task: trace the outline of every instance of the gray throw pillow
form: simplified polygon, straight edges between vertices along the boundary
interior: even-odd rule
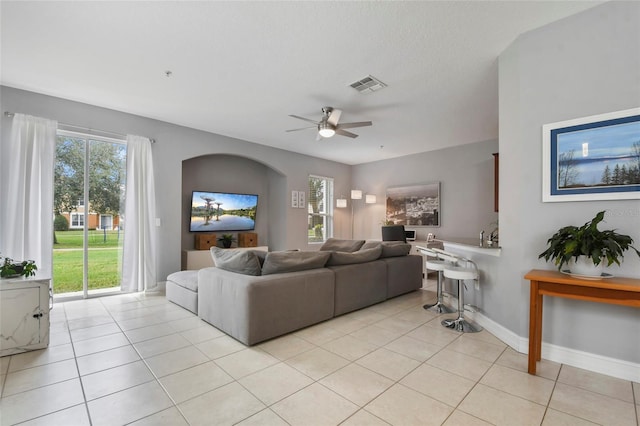
[[[264,261],[266,257],[267,251],[261,250],[248,250],[253,253],[254,253],[259,261],[260,265],[261,268],[264,263]]]
[[[382,247],[382,253],[380,257],[383,258],[392,257],[405,256],[409,254],[411,249],[411,244],[398,241],[386,241],[381,243]]]
[[[350,252],[354,252],[360,249],[365,242],[364,240],[348,240],[342,239],[330,238],[321,246],[320,251],[329,251]]]
[[[373,261],[379,258],[382,252],[382,246],[378,245],[377,247],[361,250],[352,253],[342,252],[332,252],[329,260],[327,263],[328,266],[342,265],[363,263]]]
[[[210,250],[216,267],[221,269],[246,275],[258,276],[261,275],[261,267],[258,257],[254,251],[248,250],[223,249],[212,246]]]
[[[279,252],[269,252],[265,259],[262,270],[262,275],[266,275],[279,273],[300,271],[312,269],[323,268],[327,262],[331,254],[330,252],[304,251],[283,251]]]

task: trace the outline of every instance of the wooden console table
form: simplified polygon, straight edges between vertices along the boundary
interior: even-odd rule
[[[557,271],[547,270],[539,270],[533,269],[523,277],[530,281],[530,313],[529,336],[528,371],[530,375],[536,373],[536,362],[541,359],[543,295],[559,297],[596,302],[640,307],[640,279],[617,277],[606,279],[594,280],[580,279]]]

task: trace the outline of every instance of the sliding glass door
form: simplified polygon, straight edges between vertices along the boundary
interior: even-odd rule
[[[53,258],[53,290],[55,294],[70,293],[80,294],[84,297],[98,293],[119,290],[121,278],[122,251],[124,236],[121,218],[124,200],[126,161],[126,146],[124,141],[85,135],[73,132],[58,131],[54,183],[54,235]]]

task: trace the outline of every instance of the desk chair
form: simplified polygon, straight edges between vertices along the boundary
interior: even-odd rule
[[[406,243],[406,236],[405,232],[404,225],[390,225],[386,226],[382,226],[382,241],[401,241]]]

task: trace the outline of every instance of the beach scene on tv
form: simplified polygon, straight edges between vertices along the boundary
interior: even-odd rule
[[[591,187],[617,187],[631,186],[640,184],[640,121],[633,122],[557,134],[557,167],[556,172],[558,189],[569,189]]]
[[[242,194],[207,192],[202,192],[194,191],[192,195],[190,227],[190,232],[213,231],[242,231],[255,229],[255,224],[258,196],[254,194]]]

